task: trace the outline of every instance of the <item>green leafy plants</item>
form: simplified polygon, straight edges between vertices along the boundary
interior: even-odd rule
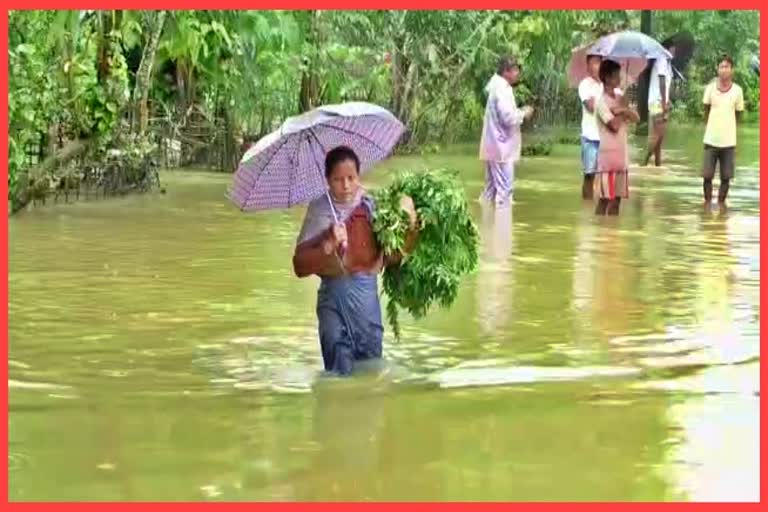
[[[547,156],[551,154],[552,149],[552,145],[551,141],[543,141],[524,145],[521,152],[523,156]]]
[[[403,250],[409,226],[408,214],[400,205],[401,196],[408,195],[413,199],[420,227],[418,241],[412,253],[408,254],[399,265],[389,265],[383,273],[383,288],[388,297],[386,312],[396,338],[400,339],[400,328],[398,320],[399,309],[405,309],[415,318],[422,318],[433,304],[448,308],[456,298],[461,278],[476,269],[478,262],[478,248],[479,236],[477,228],[469,213],[466,198],[456,171],[442,169],[419,172],[401,172],[390,186],[375,191],[376,209],[373,221],[374,232],[385,254],[393,254]]]

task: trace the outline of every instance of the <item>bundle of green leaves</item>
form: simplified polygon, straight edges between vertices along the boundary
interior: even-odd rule
[[[403,172],[397,175],[392,184],[373,193],[376,203],[373,225],[374,233],[385,254],[393,254],[403,250],[409,226],[409,216],[400,203],[402,195],[409,195],[413,200],[420,226],[419,238],[413,252],[405,256],[399,265],[389,265],[383,273],[383,287],[388,297],[386,312],[396,338],[400,339],[400,328],[398,318],[398,309],[405,309],[416,319],[423,317],[435,302],[442,307],[449,307],[456,298],[461,278],[476,269],[478,262],[478,230],[469,213],[466,199],[456,171],[440,169],[420,172]]]

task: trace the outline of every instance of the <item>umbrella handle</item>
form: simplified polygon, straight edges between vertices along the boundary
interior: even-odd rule
[[[334,223],[337,224],[339,223],[339,219],[328,189],[326,189],[326,196],[334,218]],[[339,251],[342,256],[346,253],[348,244],[345,240],[342,244]]]

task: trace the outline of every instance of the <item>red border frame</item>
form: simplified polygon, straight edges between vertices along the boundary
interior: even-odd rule
[[[242,0],[165,0],[111,0],[107,7],[128,9],[154,9],[163,8],[184,10],[195,9],[301,9],[312,8],[335,9],[413,9],[417,3],[419,9],[552,9],[617,9],[617,5],[609,0],[590,0],[578,3],[561,0],[481,0],[469,1],[447,0],[390,0],[386,1],[366,0],[325,0],[321,3],[302,0],[263,0],[258,2]],[[446,503],[438,505],[444,511],[472,511],[480,508],[491,511],[510,510],[606,510],[681,510],[762,510],[762,498],[765,494],[766,481],[763,473],[761,477],[761,503],[751,504],[701,503],[575,503],[553,505],[549,503],[483,503]],[[8,467],[2,464],[1,503],[7,503],[8,510],[100,510],[107,506],[121,510],[135,510],[157,505],[166,510],[250,510],[255,505],[247,503],[8,503]],[[8,74],[8,9],[43,9],[106,8],[107,2],[89,1],[69,2],[53,0],[26,1],[10,0],[0,14],[0,89],[0,133],[5,141],[8,135]],[[365,509],[379,511],[399,509],[425,509],[431,504],[372,503],[368,504],[294,503],[258,503],[261,510],[325,510],[332,511]],[[622,8],[655,8],[659,10],[682,9],[721,9],[727,6],[720,0],[652,0],[638,1],[624,0]],[[3,273],[8,271],[8,225],[6,220],[0,228],[4,250],[1,260]],[[729,0],[727,8],[761,10],[758,0]],[[8,449],[8,424],[7,419],[8,387],[2,393],[6,419],[0,427],[3,435],[6,458]],[[8,341],[8,307],[2,310],[2,320],[6,327],[0,338],[7,354]],[[8,145],[4,141],[0,146],[0,164],[7,174]],[[761,133],[761,163],[767,160],[766,137]],[[7,305],[8,299],[8,282],[4,279],[0,286]],[[7,197],[7,179],[0,180],[0,191]],[[760,108],[761,118],[765,117],[768,107],[764,101]],[[765,251],[760,247],[761,269],[765,267]],[[7,362],[1,366],[3,378],[7,379],[8,368]],[[765,455],[765,443],[761,441],[761,470]],[[761,389],[766,385],[766,372],[761,370]],[[761,32],[768,24],[761,11]],[[761,212],[768,202],[762,195],[760,202]],[[761,412],[761,439],[766,425]],[[767,88],[761,81],[761,95],[765,95]],[[765,224],[761,223],[761,239],[766,230]],[[761,292],[760,296],[763,303],[768,295]],[[761,52],[768,45],[761,40]],[[761,332],[766,322],[761,319]],[[761,335],[761,351],[765,342]],[[761,177],[760,186],[767,180]]]

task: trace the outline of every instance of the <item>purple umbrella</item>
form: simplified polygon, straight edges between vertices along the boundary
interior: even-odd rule
[[[324,106],[298,116],[287,119],[279,129],[261,139],[244,155],[235,174],[229,197],[242,210],[255,210],[290,207],[307,202],[325,193],[332,205],[324,173],[325,154],[339,145],[348,146],[356,152],[360,160],[361,173],[368,172],[373,164],[384,159],[389,155],[404,131],[404,126],[397,118],[384,108],[364,102],[351,102],[338,105]]]

